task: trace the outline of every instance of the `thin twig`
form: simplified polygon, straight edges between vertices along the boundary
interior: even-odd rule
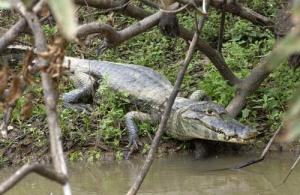
[[[234,86],[238,85],[241,81],[238,77],[236,77],[217,50],[213,49],[208,43],[200,39],[198,39],[197,46],[198,49],[205,55],[210,59],[213,64],[217,69],[222,76],[230,85]],[[140,19],[148,17],[151,13],[142,9],[142,8],[130,4],[123,10],[121,10],[122,13],[131,17],[138,19]],[[100,9],[106,9],[109,7],[114,7],[120,4],[120,2],[118,1],[108,0],[102,1],[82,0],[75,0],[75,4],[76,3],[80,5],[85,5],[85,2],[87,1],[89,5]],[[182,26],[180,26],[180,37],[187,41],[191,41],[193,37],[193,32],[188,30]],[[159,21],[159,19],[157,19],[153,25],[157,25]]]
[[[10,44],[14,41],[21,32],[25,30],[27,24],[25,19],[23,18],[16,23],[4,34],[0,38],[0,53]],[[45,0],[42,0],[36,4],[33,9],[33,10],[35,13],[39,12],[42,8],[44,4]]]
[[[110,12],[124,9],[125,7],[129,5],[130,1],[131,0],[125,0],[125,1],[121,3],[124,3],[120,5],[115,7],[109,8],[105,10],[101,11],[102,14]]]
[[[47,117],[49,129],[50,141],[51,154],[54,167],[55,171],[64,175],[67,177],[67,168],[64,157],[63,152],[61,140],[61,130],[58,122],[57,111],[56,113],[57,96],[51,75],[47,73],[46,69],[49,65],[49,61],[38,55],[37,63],[39,68],[41,68],[42,86],[43,86]],[[17,9],[23,16],[26,20],[34,36],[35,44],[38,53],[45,53],[48,51],[45,37],[40,23],[37,15],[27,9],[26,8],[21,0],[12,0],[15,9]],[[70,186],[68,182],[66,182],[63,187],[64,195],[71,195],[71,191]]]
[[[227,0],[224,0],[221,10],[221,19],[219,31],[218,44],[217,49],[221,55],[222,53],[222,47],[224,34],[225,26],[225,19],[226,13],[224,7],[226,3],[227,5]]]
[[[285,177],[282,181],[280,185],[284,184],[287,180],[290,175],[294,169],[295,167],[298,163],[300,159],[300,155],[299,155],[296,160],[291,167],[289,171]]]
[[[199,13],[201,14],[199,15],[206,15],[207,13],[206,7],[207,7],[206,1],[201,2],[202,4],[202,9],[198,8],[198,7],[195,1],[193,0],[175,0],[179,3],[186,4],[191,6]]]
[[[47,167],[44,165],[37,163],[33,163],[35,164],[26,164],[24,165],[12,175],[2,183],[0,185],[0,194],[2,194],[8,191],[9,190],[25,177],[29,174],[29,173],[34,172],[44,177],[63,185],[67,182],[67,177],[63,174],[58,173],[53,170],[51,170]]]
[[[281,124],[273,135],[264,149],[259,158],[250,160],[250,161],[245,162],[235,166],[235,167],[232,168],[234,169],[240,169],[251,165],[261,161],[264,160],[264,159],[272,144],[274,140],[280,131],[282,127],[282,126]]]
[[[218,169],[208,170],[209,172],[214,171],[221,171],[232,170],[244,168],[259,162],[263,161],[273,142],[276,137],[280,131],[282,127],[282,125],[280,125],[278,129],[275,132],[264,149],[259,158],[253,159],[247,161],[234,166],[227,167]]]
[[[175,10],[171,10],[159,9],[161,12],[166,13],[175,13],[173,14],[178,13],[182,11],[188,7],[187,3],[186,5],[183,6]]]
[[[133,195],[137,194],[138,191],[151,166],[154,159],[155,152],[157,151],[157,148],[161,137],[165,130],[166,125],[170,115],[173,104],[178,93],[183,79],[189,63],[195,50],[199,34],[198,33],[198,29],[201,29],[203,24],[204,17],[202,17],[201,24],[201,26],[196,26],[198,27],[196,31],[195,32],[185,59],[182,65],[182,67],[177,76],[177,78],[174,87],[168,100],[167,105],[162,116],[158,129],[152,142],[151,147],[148,154],[143,166],[140,171],[134,183],[131,187],[127,193],[127,195]]]

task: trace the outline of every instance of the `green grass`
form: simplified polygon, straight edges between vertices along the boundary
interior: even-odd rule
[[[122,158],[123,153],[122,148],[126,146],[127,132],[124,125],[124,115],[135,107],[130,104],[130,97],[126,94],[114,93],[104,81],[100,86],[96,96],[100,104],[94,105],[92,114],[81,113],[59,106],[59,116],[63,134],[64,146],[69,152],[69,160],[81,160],[87,154],[90,161],[100,159],[102,154],[99,150],[89,146],[102,142],[115,153],[117,159]],[[67,55],[79,56],[83,55],[88,58],[126,63],[138,64],[150,67],[164,75],[173,83],[179,69],[179,62],[183,60],[188,47],[187,43],[181,39],[173,39],[162,36],[157,28],[153,28],[152,30],[137,36],[114,48],[108,50],[99,56],[95,53],[101,42],[100,38],[94,39],[89,47],[83,49],[74,44],[69,44],[66,51]],[[275,70],[270,76],[254,94],[247,98],[247,105],[238,117],[243,123],[259,128],[267,134],[272,132],[281,122],[281,117],[286,110],[287,104],[293,95],[299,83],[299,71],[294,71],[285,63]],[[271,33],[246,21],[227,14],[223,50],[223,54],[226,62],[238,77],[245,78],[259,62],[272,48],[275,40]],[[196,52],[185,76],[181,89],[181,95],[186,96],[197,89],[203,89],[215,101],[226,106],[234,95],[235,89],[227,84],[215,68],[200,52]],[[45,118],[45,108],[42,103],[42,90],[34,87],[33,92],[38,99],[33,110],[33,119],[26,121],[21,120],[20,112],[25,100],[21,98],[12,117],[12,122],[25,132],[31,135],[37,147],[47,145],[47,130]],[[213,45],[216,44],[220,19],[220,13],[211,8],[208,20],[200,37]],[[248,6],[266,15],[273,16],[275,12],[275,0],[263,1],[253,0],[247,2]],[[121,29],[136,21],[116,13],[115,22],[115,28]],[[148,122],[139,123],[140,136],[154,135],[155,127]],[[189,14],[182,14],[178,21],[188,28],[193,28],[194,20]],[[57,31],[53,26],[45,25],[44,29],[48,37]],[[62,92],[69,91],[72,87],[67,81],[60,86]],[[107,20],[106,16],[95,14],[93,19],[103,22]],[[86,22],[83,16],[89,11],[81,9],[79,21]],[[150,148],[146,143],[142,150],[143,154]]]

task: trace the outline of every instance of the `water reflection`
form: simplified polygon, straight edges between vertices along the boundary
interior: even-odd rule
[[[282,186],[278,185],[286,173],[295,156],[290,154],[273,154],[267,158],[264,162],[258,164],[238,171],[205,171],[235,164],[246,159],[246,157],[236,156],[231,156],[212,158],[201,161],[195,161],[189,156],[171,156],[156,160],[150,172],[143,185],[139,194],[145,195],[156,194],[160,195],[203,194],[237,195],[268,194],[299,194],[300,190],[300,174],[297,167],[286,184]],[[93,164],[85,163],[70,164],[71,183],[73,194],[83,195],[105,194],[114,195],[125,194],[129,188],[138,172],[141,162],[136,160],[134,161],[108,162],[104,162]],[[30,175],[15,188],[6,194],[14,195],[31,194],[61,194],[59,185],[48,181],[45,179],[35,175]],[[12,172],[12,170],[1,170],[1,181],[6,176]]]

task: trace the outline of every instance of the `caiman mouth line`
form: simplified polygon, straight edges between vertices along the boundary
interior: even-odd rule
[[[212,127],[205,123],[203,123],[201,124],[210,130],[218,134],[224,135],[223,136],[224,142],[238,143],[245,144],[250,143],[255,140],[253,139],[257,136],[254,135],[250,137],[245,139],[246,138],[242,139],[244,138],[239,138],[238,135],[229,136],[224,133],[221,129],[217,129],[214,127]],[[194,121],[199,122],[198,120],[193,119]],[[218,140],[221,141],[223,140]]]

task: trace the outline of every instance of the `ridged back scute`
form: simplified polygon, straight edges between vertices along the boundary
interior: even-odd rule
[[[105,61],[88,60],[66,57],[66,64],[70,64],[70,70],[75,71],[84,72],[95,76],[101,78],[105,78],[110,87],[120,92],[126,93],[141,100],[159,105],[163,104],[167,99],[171,92],[173,87],[169,81],[163,76],[149,68],[139,65],[126,64],[116,63]]]

